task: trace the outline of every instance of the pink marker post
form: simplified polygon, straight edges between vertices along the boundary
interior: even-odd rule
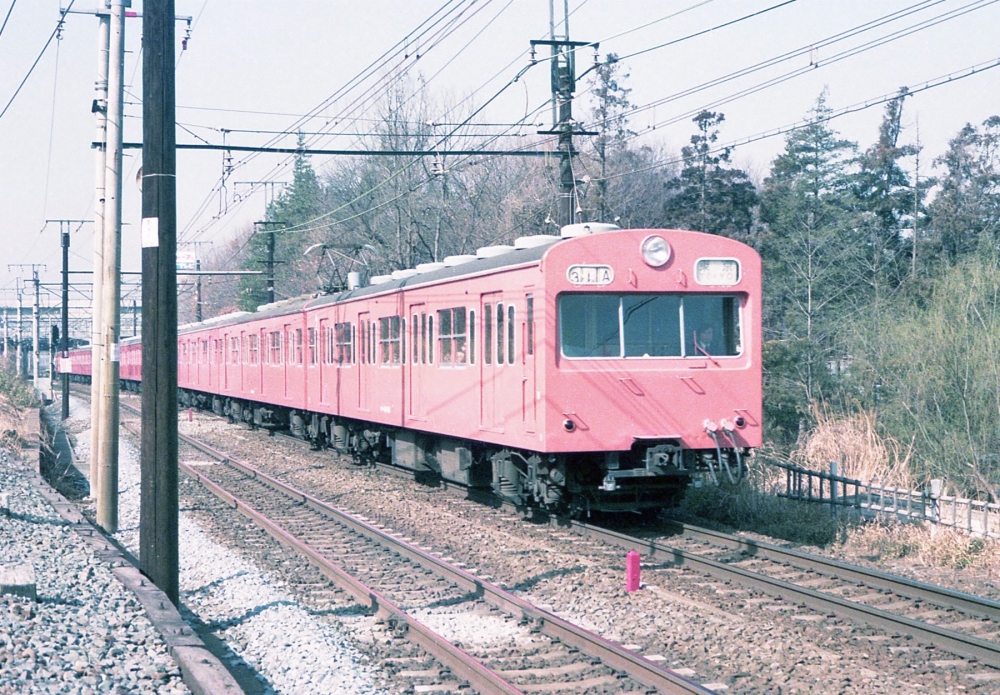
[[[639,590],[641,586],[640,575],[640,557],[639,553],[633,550],[628,552],[626,558],[626,591],[630,592]]]

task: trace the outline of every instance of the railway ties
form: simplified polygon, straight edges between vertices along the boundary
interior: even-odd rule
[[[365,521],[350,516],[206,446],[201,452],[224,460],[226,464],[181,468],[283,543],[306,555],[323,573],[363,605],[371,606],[400,636],[410,639],[423,650],[398,663],[399,673],[415,679],[414,692],[458,688],[464,683],[483,693],[575,692],[612,693],[626,692],[707,693],[711,691],[664,668],[570,624],[494,586]],[[185,437],[182,441],[197,448],[198,443]]]
[[[933,661],[950,667],[983,664],[1000,670],[1000,602],[777,546],[672,521],[670,525],[677,535],[661,542],[641,539],[584,524],[575,524],[580,533],[625,547],[641,549],[649,562],[664,561],[664,569],[684,566],[712,577],[706,585],[719,593],[731,591],[730,583],[769,595],[770,599],[746,599],[766,609],[783,612],[803,611],[795,619],[816,621],[833,614],[893,634],[909,635],[921,642],[964,657],[966,661]],[[1000,680],[1000,674],[996,671],[969,675],[972,680]]]

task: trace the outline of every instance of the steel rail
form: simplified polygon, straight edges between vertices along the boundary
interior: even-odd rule
[[[764,542],[744,538],[670,520],[668,525],[680,531],[681,535],[734,549],[751,556],[784,563],[841,579],[865,584],[874,588],[887,590],[901,596],[934,604],[1000,622],[1000,602],[985,598],[864,567],[787,548]]]
[[[979,661],[1000,669],[1000,644],[896,614],[747,570],[657,542],[650,539],[642,539],[579,522],[573,522],[572,527],[589,537],[642,553],[648,557],[666,562],[676,566],[686,566],[724,581],[736,581],[749,588],[758,590],[781,599],[788,599],[821,612],[828,613],[867,624],[883,630],[905,634],[955,654]]]
[[[507,681],[503,677],[408,614],[379,592],[370,588],[327,559],[323,554],[284,529],[281,525],[256,510],[249,504],[232,494],[190,465],[178,462],[179,469],[201,484],[235,510],[252,520],[278,541],[304,556],[336,585],[344,590],[362,605],[367,605],[379,616],[389,621],[397,621],[407,626],[407,637],[452,670],[454,674],[482,692],[497,695],[524,695],[523,691]],[[248,468],[238,464],[223,454],[184,435],[179,435],[180,439],[226,464],[232,465],[246,474]],[[136,435],[135,429],[124,422],[124,428]],[[306,501],[302,494],[293,494],[291,498]],[[252,477],[266,482],[266,476],[259,474]],[[138,414],[137,409],[122,405],[126,409]]]
[[[413,546],[370,524],[229,456],[194,438],[179,433],[180,440],[223,463],[231,466],[314,510],[332,518],[364,536],[375,540],[414,562],[441,575],[467,591],[475,598],[481,598],[489,604],[530,621],[545,634],[600,660],[609,667],[626,673],[639,682],[667,693],[694,693],[706,695],[712,691],[589,631],[585,630],[498,587]],[[301,544],[303,553],[322,568],[328,560],[278,527],[280,535],[275,537],[297,549]],[[210,481],[202,474],[184,464],[179,464],[189,475],[202,482]],[[362,601],[370,601],[375,593],[365,588],[358,598]],[[252,509],[234,504],[238,510],[260,523],[255,516],[248,514]],[[392,605],[383,597],[378,605]],[[289,535],[289,541],[283,540],[283,535]],[[401,616],[406,614],[396,608]]]

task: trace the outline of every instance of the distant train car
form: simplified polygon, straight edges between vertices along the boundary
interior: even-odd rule
[[[761,444],[761,262],[752,248],[728,238],[679,230],[618,230],[605,224],[564,227],[562,235],[523,237],[512,246],[496,246],[373,279],[370,285],[334,295],[294,299],[180,328],[178,362],[181,403],[204,406],[254,426],[285,428],[319,446],[333,446],[365,460],[379,459],[471,486],[491,487],[499,496],[517,503],[564,510],[632,510],[661,506],[696,473],[737,478],[747,452]]]

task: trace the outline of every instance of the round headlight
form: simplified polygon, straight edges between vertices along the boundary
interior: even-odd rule
[[[665,265],[671,258],[671,249],[668,243],[661,236],[653,235],[646,238],[641,245],[641,251],[644,261],[649,265],[653,267],[660,267]]]

